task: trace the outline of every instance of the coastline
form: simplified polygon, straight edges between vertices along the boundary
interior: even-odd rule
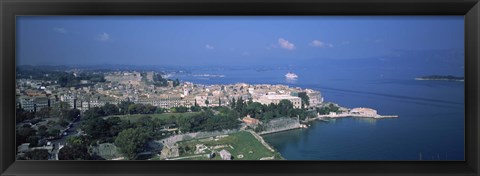
[[[413,80],[426,81],[451,81],[464,82],[464,79],[456,79],[440,78],[436,79],[438,78],[416,78]]]

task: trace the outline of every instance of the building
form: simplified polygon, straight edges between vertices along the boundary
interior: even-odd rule
[[[64,102],[68,103],[71,109],[72,109],[76,108],[76,103],[77,97],[74,95],[62,95],[61,97],[61,101]]]
[[[85,111],[89,109],[90,109],[90,102],[87,100],[83,101],[81,103],[81,109],[79,110],[84,111]]]
[[[49,107],[49,98],[45,96],[32,97],[28,96],[21,96],[19,99],[19,103],[21,108],[23,108],[23,110],[31,112],[35,112],[39,111],[43,108]]]
[[[20,106],[23,110],[31,112],[34,112],[34,105],[35,107],[34,103],[33,98],[28,96],[23,96],[19,98]]]
[[[355,108],[351,110],[350,113],[355,114],[369,116],[377,116],[377,111],[373,109],[369,108]]]
[[[35,111],[39,111],[43,108],[45,108],[49,107],[49,98],[45,96],[38,96],[40,97],[35,97],[34,99],[34,103]]]
[[[282,100],[288,100],[292,103],[294,108],[301,108],[301,98],[295,96],[287,95],[278,95],[270,93],[268,95],[264,95],[255,100],[252,101],[257,102],[258,102],[262,104],[267,104],[267,105],[272,103],[277,104]]]
[[[231,160],[232,158],[231,153],[224,149],[219,152],[219,153],[223,161],[224,160]]]
[[[261,122],[257,119],[251,118],[250,115],[248,115],[242,119],[243,122],[249,126],[255,126],[259,124]]]

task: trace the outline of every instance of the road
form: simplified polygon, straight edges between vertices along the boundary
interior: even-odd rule
[[[78,136],[79,134],[77,131],[78,128],[79,130],[80,123],[80,119],[76,120],[71,124],[71,126],[69,130],[67,130],[67,135],[65,136],[62,135],[62,137],[58,139],[53,140],[49,141],[53,144],[51,145],[55,145],[54,151],[51,153],[54,153],[54,156],[58,155],[59,150],[59,146],[64,146],[66,143],[66,139],[70,136]],[[56,157],[55,158],[51,158],[51,160],[57,160]]]

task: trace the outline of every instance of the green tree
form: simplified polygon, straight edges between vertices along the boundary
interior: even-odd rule
[[[67,121],[72,121],[76,118],[79,117],[80,113],[81,112],[77,109],[70,109],[72,110],[67,110],[69,111],[65,112],[64,119],[69,120]]]
[[[85,132],[91,141],[100,139],[105,140],[110,137],[110,130],[111,126],[107,121],[102,118],[94,118],[84,121],[84,123],[82,125],[82,130],[83,128]]]
[[[234,109],[235,109],[236,105],[235,103],[235,101],[236,103],[235,98],[232,98],[231,104],[231,108]]]
[[[275,113],[271,111],[267,111],[269,112],[264,113],[262,117],[262,120],[267,122],[268,121],[274,118],[275,118]]]
[[[177,77],[173,82],[173,86],[176,87],[180,85],[180,82]]]
[[[107,103],[101,108],[103,111],[105,116],[114,115],[120,114],[119,113],[119,109],[116,105],[108,103]]]
[[[154,114],[156,112],[157,108],[158,107],[148,104],[147,103],[144,107],[143,112],[145,114]]]
[[[293,110],[293,103],[292,105],[291,101],[284,99],[285,100],[281,100],[278,104],[279,112],[280,115],[289,117],[290,115],[289,113],[292,108]]]
[[[309,98],[307,94],[305,93],[307,92],[299,92],[298,95],[298,97],[300,97],[302,101],[302,107],[304,107],[304,105],[309,106]]]
[[[207,107],[209,104],[208,98],[206,101],[205,99],[205,103]]]
[[[47,134],[48,136],[57,137],[59,135],[60,131],[59,129],[55,128],[50,128],[47,130]]]
[[[240,113],[241,117],[242,116],[246,115],[245,106],[246,108],[245,102],[244,102],[242,97],[241,97],[237,100],[235,110]]]
[[[84,115],[85,119],[89,119],[101,117],[105,115],[104,111],[99,107],[96,107],[92,108],[88,109],[90,110],[85,111],[83,117]]]
[[[339,112],[339,107],[333,104],[330,104],[329,107],[330,111],[335,112]]]
[[[155,114],[160,114],[165,112],[166,111],[162,108],[158,107],[155,109]]]
[[[107,119],[107,122],[110,127],[109,132],[109,137],[114,137],[116,136],[122,131],[129,128],[133,128],[134,126],[135,125],[129,122],[131,121],[127,120],[122,120],[118,117],[111,117]],[[113,142],[113,139],[112,140]]]
[[[30,147],[37,147],[39,142],[39,140],[40,138],[36,136],[30,136],[27,138],[27,142],[30,143],[29,146]]]
[[[58,155],[59,160],[89,160],[92,158],[90,154],[88,153],[88,149],[86,146],[82,145],[67,145],[60,149]]]
[[[143,151],[148,140],[148,136],[144,131],[143,129],[135,128],[134,129],[130,128],[132,129],[127,129],[119,133],[119,134],[115,140],[115,145],[120,148],[120,151],[126,155],[128,159],[134,159],[137,154]]]
[[[65,120],[61,119],[58,121],[58,124],[62,127],[67,127],[69,123]]]
[[[87,141],[85,137],[81,136],[70,136],[66,139],[66,143],[69,145],[86,145],[87,143]]]
[[[25,126],[27,127],[21,127],[16,130],[16,137],[17,145],[19,145],[23,143],[26,143],[28,138],[31,136],[35,136],[36,132],[37,131],[33,129],[29,126]]]
[[[129,110],[128,112],[128,109],[131,104],[135,104],[133,102],[129,101],[123,101],[118,105],[119,111],[120,109],[120,114],[128,114]]]
[[[45,137],[47,134],[47,130],[48,128],[44,125],[42,125],[38,127],[37,135],[42,136],[40,137]]]
[[[137,106],[139,105],[137,104],[130,104],[128,107],[128,113],[131,114],[135,114],[140,113],[136,110],[138,110]]]
[[[192,112],[197,112],[201,111],[201,107],[197,105],[195,106],[191,106],[190,109]]]
[[[155,122],[154,121],[152,117],[148,116],[143,116],[139,118],[135,123],[136,128],[144,129],[146,133],[147,132],[153,135],[154,132],[157,127]]]
[[[177,124],[177,117],[175,115],[172,115],[168,116],[165,122],[165,123],[170,124]]]
[[[185,116],[181,116],[177,118],[176,123],[178,126],[180,131],[185,131],[183,132],[189,131],[193,129],[193,120],[192,122],[193,116],[192,118]]]
[[[70,109],[70,104],[66,102],[61,102],[54,104],[51,110],[50,111],[50,117],[52,117],[63,118],[68,117],[68,113]]]
[[[50,107],[46,107],[44,108],[43,108],[36,112],[35,115],[36,117],[45,118],[49,118],[50,116],[50,112],[52,108]]]
[[[30,151],[26,153],[25,154],[26,159],[33,160],[48,160],[49,154],[48,150],[46,149],[36,149],[32,151]]]
[[[181,107],[177,107],[173,108],[175,109],[175,112],[179,113],[183,113],[188,112],[188,108],[184,106],[179,106]]]
[[[246,111],[248,115],[249,113],[252,117],[256,117],[257,115],[261,115],[263,112],[263,105],[261,103],[255,102],[253,102],[248,105],[247,104]]]

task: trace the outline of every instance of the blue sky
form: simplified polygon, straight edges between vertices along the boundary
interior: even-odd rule
[[[91,16],[87,17],[77,16],[23,16],[17,18],[17,63],[21,65],[104,64],[165,65],[219,65],[267,63],[274,63],[278,61],[296,61],[318,59],[358,59],[383,56],[396,49],[415,50],[446,49],[464,49],[464,20],[463,16],[355,16],[279,17],[218,17],[206,16],[202,17],[146,16]]]

